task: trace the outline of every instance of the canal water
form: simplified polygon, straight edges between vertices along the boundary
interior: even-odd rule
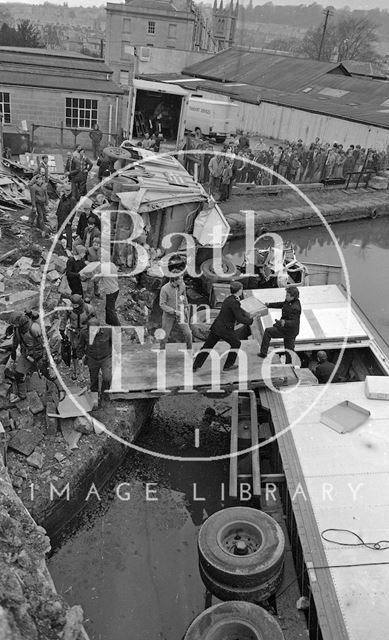
[[[175,462],[132,452],[120,468],[112,481],[99,496],[102,500],[92,499],[74,529],[69,531],[49,561],[49,568],[57,588],[70,604],[81,603],[87,619],[86,628],[92,640],[181,640],[188,625],[204,608],[204,591],[198,574],[196,542],[198,529],[205,517],[224,506],[221,485],[228,479],[228,464],[224,462]],[[389,344],[389,219],[379,219],[333,225],[332,229],[340,245],[350,274],[352,295]],[[142,445],[156,449],[156,433],[164,440],[164,451],[179,455],[182,450],[188,455],[194,428],[203,415],[204,407],[186,399],[180,408],[175,400],[174,416],[168,406],[164,419],[157,413],[149,430],[142,434]],[[339,264],[338,256],[332,240],[323,228],[311,228],[281,234],[293,243],[298,257],[303,261]],[[244,246],[240,241],[229,244],[228,250],[237,261],[243,257]],[[216,452],[211,439],[207,444],[210,454],[223,452],[219,446]],[[217,436],[228,446],[225,434]]]
[[[206,517],[225,507],[223,483],[228,483],[228,461],[212,462],[171,461],[131,451],[105,490],[99,493],[100,500],[92,498],[74,528],[69,530],[49,561],[48,565],[57,589],[71,605],[81,603],[87,619],[86,628],[92,640],[181,640],[190,622],[205,608],[205,591],[199,576],[196,542],[199,528]],[[199,456],[199,450],[194,448],[194,429],[199,426],[209,401],[192,396],[188,399],[174,399],[174,407],[165,400],[161,411],[157,411],[150,426],[136,442],[143,447],[175,456]],[[201,439],[201,457],[228,453],[229,437],[222,423],[216,424]],[[221,412],[230,407],[223,399],[216,402],[216,411]]]

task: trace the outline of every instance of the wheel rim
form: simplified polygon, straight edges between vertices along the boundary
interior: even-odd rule
[[[235,620],[237,621],[232,620],[219,623],[215,627],[211,629],[207,637],[207,640],[262,640],[253,626],[245,621]]]
[[[263,541],[263,537],[260,528],[254,524],[246,521],[238,521],[226,524],[217,534],[217,543],[223,551],[233,556],[248,556],[257,553],[261,548]]]

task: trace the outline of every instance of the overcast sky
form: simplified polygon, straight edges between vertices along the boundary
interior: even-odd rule
[[[324,6],[332,5],[336,8],[340,8],[347,5],[354,9],[371,9],[377,7],[382,8],[388,8],[389,5],[388,0],[349,0],[348,2],[344,0],[330,0],[326,2],[318,0],[318,4],[322,4]],[[70,6],[102,6],[106,5],[107,0],[68,0],[67,3]],[[290,5],[311,4],[316,0],[310,0],[305,2],[301,0],[277,0],[272,3],[278,5]],[[24,0],[23,3],[34,4],[43,4],[43,1],[31,0]],[[64,4],[63,0],[50,0],[50,4]],[[254,5],[259,4],[265,4],[265,0],[259,2],[253,1]],[[213,4],[212,0],[203,0],[209,4]],[[7,4],[5,0],[0,0],[0,4]],[[243,0],[243,4],[247,4],[250,0]],[[114,2],[117,0],[111,0]]]

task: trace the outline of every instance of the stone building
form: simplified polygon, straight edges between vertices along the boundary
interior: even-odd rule
[[[212,23],[213,33],[217,43],[217,50],[219,51],[232,46],[234,42],[239,6],[238,0],[234,9],[233,0],[224,7],[223,0],[220,0],[220,3],[218,7],[217,0],[214,0]]]
[[[97,122],[104,133],[103,144],[114,140],[113,136],[120,128],[123,90],[112,81],[112,72],[102,59],[91,58],[78,54],[53,50],[6,47],[0,47],[0,110],[3,114],[4,122],[18,126],[25,121],[35,147],[40,148],[73,148],[75,140],[74,132],[77,132],[77,143],[83,144],[86,148],[90,147],[89,130]]]
[[[108,3],[106,7],[107,16],[106,25],[106,47],[105,60],[114,71],[114,80],[124,86],[130,85],[132,77],[138,73],[152,73],[170,71],[180,72],[186,65],[196,62],[230,45],[234,38],[237,8],[234,10],[232,2],[225,10],[222,5],[216,9],[216,14],[212,19],[211,8],[208,15],[191,0],[126,0],[126,3]],[[216,26],[218,37],[213,33]]]

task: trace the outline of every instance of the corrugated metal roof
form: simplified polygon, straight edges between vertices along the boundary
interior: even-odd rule
[[[98,78],[90,78],[71,76],[71,70],[68,76],[60,75],[54,73],[50,74],[39,74],[20,71],[1,71],[0,76],[0,86],[21,86],[72,91],[81,91],[85,93],[112,94],[119,95],[123,94],[123,89],[110,80],[106,80]]]
[[[357,75],[375,78],[378,79],[387,79],[387,74],[382,71],[378,65],[374,63],[355,60],[342,60],[342,64],[347,70],[347,71],[353,75]]]
[[[112,70],[106,65],[102,59],[98,59],[67,52],[49,51],[42,49],[7,47],[0,47],[0,85],[13,85],[43,88],[82,91],[90,93],[122,94],[123,90],[112,81]]]
[[[315,84],[311,92],[305,93],[301,90],[295,93],[283,91],[242,83],[224,83],[198,78],[194,79],[183,75],[179,85],[195,93],[203,91],[216,93],[234,100],[256,104],[261,101],[302,110],[331,116],[385,128],[389,128],[389,102],[386,106],[382,103],[389,98],[389,82],[344,77],[328,74],[322,79],[321,84]],[[318,93],[325,87],[337,88],[349,91],[339,98]],[[155,76],[142,76],[164,82],[173,81],[176,86],[177,74],[159,74]]]
[[[233,47],[219,53],[205,61],[199,62],[184,69],[183,73],[190,76],[200,76],[207,79],[225,82],[239,82],[272,88],[284,91],[294,91],[299,87],[326,74],[337,72],[343,75],[348,75],[347,71],[339,64],[320,62],[304,58],[297,58],[254,51],[243,50]]]

